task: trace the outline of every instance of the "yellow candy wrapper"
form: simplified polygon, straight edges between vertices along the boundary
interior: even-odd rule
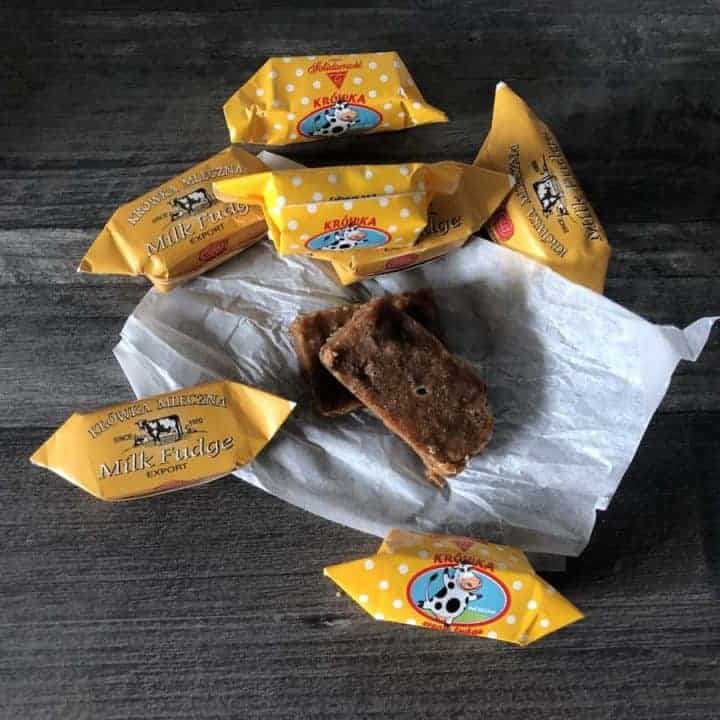
[[[361,54],[271,58],[224,104],[224,112],[232,143],[279,145],[356,134],[400,130],[428,123],[447,122],[447,115],[425,101],[396,51]]]
[[[217,479],[248,463],[263,449],[294,408],[295,403],[245,385],[229,381],[218,381],[179,390],[166,394],[119,404],[86,414],[73,414],[31,457],[32,463],[49,469],[98,498],[112,501],[123,500],[180,489]]]
[[[435,195],[456,193],[463,171],[462,163],[441,162],[432,164],[412,163],[401,165],[361,165],[273,171],[215,182],[215,195],[223,200],[262,204],[268,228],[268,233],[280,255],[305,254],[320,259],[330,260],[350,251],[355,255],[375,254],[380,247],[386,251],[408,248],[414,245],[426,226],[428,205]]]
[[[501,82],[496,88],[491,129],[474,162],[479,166],[513,174],[517,183],[507,202],[488,223],[488,230],[493,240],[520,252],[548,266],[573,281],[602,293],[611,250],[605,232],[576,179],[553,133],[507,85]]]
[[[441,535],[427,535],[393,529],[386,537],[376,555],[324,568],[324,574],[330,578],[375,619],[500,640],[523,646],[583,618],[581,612],[536,574],[522,551],[469,538]]]
[[[332,261],[332,266],[343,286],[381,274],[407,269],[440,257],[463,245],[471,234],[477,231],[484,225],[506,197],[514,184],[514,177],[482,168],[458,164],[463,171],[456,192],[449,194],[437,194],[430,204],[428,211],[428,222],[415,245],[408,249],[389,249],[383,246],[371,253],[359,254],[345,253],[338,259]]]
[[[165,291],[225,261],[261,239],[267,232],[261,209],[243,203],[218,201],[212,191],[212,182],[216,179],[261,172],[267,167],[254,156],[238,148],[230,147],[121,207],[115,212],[89,249],[78,268],[79,272],[138,276],[145,275],[159,291]]]

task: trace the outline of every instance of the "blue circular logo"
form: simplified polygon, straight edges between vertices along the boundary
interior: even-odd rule
[[[307,248],[313,250],[336,251],[343,251],[383,246],[390,241],[390,235],[381,229],[359,225],[349,225],[333,231],[327,231],[310,238],[306,244]]]
[[[448,627],[453,626],[478,625],[493,622],[506,613],[509,608],[509,591],[501,581],[488,573],[471,564],[461,563],[437,565],[420,571],[410,581],[407,592],[408,600],[417,611],[431,619]]]
[[[343,101],[339,101],[333,104],[317,109],[300,120],[297,127],[300,134],[306,137],[335,137],[350,133],[368,131],[378,126],[382,120],[382,116],[378,111],[366,106]]]

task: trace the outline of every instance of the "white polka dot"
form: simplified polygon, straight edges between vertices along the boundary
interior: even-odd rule
[[[297,187],[301,185],[302,185],[302,178],[299,176],[294,176],[291,181],[293,185]]]
[[[260,88],[259,87],[256,91],[256,95],[259,96],[263,96],[264,94],[264,89]]]
[[[370,168],[366,168],[364,172],[364,178],[368,180],[372,179],[373,175],[373,173],[371,169]]]
[[[308,213],[314,214],[317,210],[317,206],[313,203],[309,203],[306,207]]]
[[[533,610],[537,609],[538,605],[536,601],[534,600],[530,600],[527,604],[527,608],[530,610]]]
[[[301,104],[304,105],[308,105],[310,101],[311,100],[307,97],[302,97],[301,100]]]
[[[290,220],[288,223],[288,228],[291,230],[296,230],[300,226],[299,225],[298,221],[294,220]]]
[[[512,589],[520,591],[523,587],[523,582],[519,580],[515,580],[512,584]]]
[[[318,192],[314,192],[312,198],[313,200],[317,202],[322,200],[324,198],[323,197],[322,193]]]
[[[392,103],[388,102],[386,102],[385,104],[384,102],[383,108],[386,110],[388,110],[392,108]]]
[[[415,203],[418,204],[423,200],[424,194],[422,193],[413,193],[412,198]]]
[[[507,564],[503,562],[501,562],[497,564],[498,569],[503,570],[507,569]]]
[[[388,122],[383,122],[381,126],[387,128],[390,127],[390,123]]]
[[[369,596],[366,594],[360,594],[358,597],[359,602],[362,604],[366,604],[369,600]]]
[[[393,67],[398,68],[400,67],[400,63],[398,60],[394,60],[393,63]]]
[[[403,602],[399,599],[395,599],[392,604],[394,608],[398,609],[402,608],[403,604]]]
[[[312,86],[314,89],[318,89],[321,87],[321,83],[319,80],[315,80],[314,82],[313,80]]]
[[[381,74],[379,78],[380,80],[380,82],[384,83],[388,81],[389,77],[385,74]]]
[[[378,200],[380,206],[384,207],[388,207],[389,202],[388,198],[384,197],[380,197]]]
[[[398,243],[400,243],[404,242],[402,237],[398,236],[395,236],[394,240]]]
[[[386,194],[390,194],[394,193],[394,186],[390,184],[388,184],[384,186],[384,191]]]
[[[410,170],[407,166],[400,166],[399,169],[400,174],[406,176],[409,174]]]
[[[513,562],[519,562],[520,560],[520,558],[516,555],[510,555],[510,560]]]
[[[489,550],[485,548],[481,548],[479,551],[480,554],[484,556],[488,556],[490,555],[490,551]]]
[[[375,70],[377,67],[377,63],[374,61],[372,61],[368,63],[368,68],[371,70]]]
[[[487,634],[487,637],[491,639],[497,639],[497,632],[493,631],[489,631]]]
[[[353,79],[353,83],[356,85],[358,85],[362,84],[362,78],[359,76],[355,76]]]
[[[387,590],[389,587],[389,582],[385,579],[380,581],[378,585],[381,590]]]
[[[268,77],[271,79],[275,79],[279,76],[278,75],[277,71],[272,70],[268,73]]]
[[[529,639],[527,634],[524,633],[520,635],[518,639],[520,643],[527,643],[528,639]]]
[[[279,196],[277,199],[277,206],[282,207],[286,205],[286,198],[283,196]]]
[[[399,213],[401,217],[405,218],[409,217],[410,213],[409,209],[405,208],[402,208]]]
[[[411,106],[415,109],[420,109],[421,107],[421,103],[417,102],[413,102]]]
[[[291,112],[287,114],[287,119],[290,121],[292,121],[296,119],[296,114]]]
[[[377,91],[373,89],[373,90],[368,91],[368,96],[371,98],[375,98],[377,95]]]
[[[372,570],[375,566],[375,564],[373,560],[368,558],[364,562],[364,568],[367,570]]]
[[[549,619],[545,618],[544,618],[540,620],[540,623],[539,623],[542,628],[546,628],[549,627],[550,623]]]
[[[409,569],[407,564],[402,563],[398,567],[398,572],[401,574],[407,574]]]
[[[392,234],[396,232],[397,232],[397,226],[391,224],[388,228],[388,232]],[[442,548],[444,544],[440,543],[434,543],[433,546],[437,548]]]
[[[291,249],[295,249],[296,250],[301,248],[302,246],[295,243],[294,243],[290,245]]]
[[[298,136],[297,135],[295,132],[291,132],[289,136],[290,139],[293,140],[297,139]]]
[[[295,87],[292,83],[288,83],[286,86],[286,91],[289,92],[293,92],[295,88]]]
[[[309,238],[310,237],[306,234],[301,234],[300,236],[300,240],[304,242],[308,240]]]
[[[289,63],[291,60],[291,58],[289,57],[283,57],[283,62],[285,63]]]
[[[279,105],[281,104],[279,99],[274,99],[272,102],[272,106],[276,108],[281,106]]]
[[[353,204],[352,201],[344,201],[343,203],[343,207],[344,209],[349,211],[350,210],[353,208]]]
[[[316,56],[314,55],[309,55],[311,56],[307,56],[308,60],[312,61],[316,59]]]
[[[506,617],[506,623],[510,625],[512,625],[516,623],[516,616],[512,614],[511,614]]]
[[[397,113],[397,116],[400,118],[404,118],[405,116],[405,112],[403,111],[401,111]]]
[[[428,551],[424,550],[421,550],[417,552],[418,557],[419,557],[424,559],[429,557],[429,555]]]
[[[378,612],[374,614],[374,618],[377,620],[384,620],[384,616],[383,613],[379,612]]]
[[[283,126],[282,124],[278,123],[274,123],[272,127],[276,130],[282,130]]]
[[[415,619],[411,618],[410,618],[405,621],[407,625],[415,626],[417,624]]]
[[[328,182],[331,184],[336,184],[338,180],[338,176],[334,173],[330,173],[327,178]]]
[[[299,77],[303,76],[304,72],[301,68],[297,68],[295,71],[295,75],[298,77]]]

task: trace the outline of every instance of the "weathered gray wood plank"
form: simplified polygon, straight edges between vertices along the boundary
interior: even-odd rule
[[[397,49],[428,99],[449,112],[452,122],[407,132],[296,147],[289,154],[307,164],[452,158],[471,160],[489,125],[494,83],[505,78],[554,129],[608,231],[615,250],[606,295],[655,322],[683,324],[720,310],[720,207],[714,158],[720,153],[718,3],[705,1],[475,3],[440,0],[375,7],[348,7],[324,1],[309,9],[278,1],[179,11],[169,3],[107,3],[90,10],[82,2],[1,8],[0,199],[0,576],[0,717],[63,720],[230,718],[408,718],[465,715],[512,720],[542,718],[707,720],[720,708],[720,587],[720,445],[720,340],[717,329],[699,363],[681,365],[610,510],[601,515],[589,549],[553,582],[588,614],[585,621],[523,651],[487,642],[374,622],[322,577],[322,566],[374,551],[377,540],[316,518],[231,478],[204,487],[132,503],[105,505],[26,461],[31,452],[70,412],[129,396],[129,388],[110,352],[124,320],[147,288],[143,280],[82,276],[73,272],[85,247],[116,207],[227,144],[220,105],[269,55]]]

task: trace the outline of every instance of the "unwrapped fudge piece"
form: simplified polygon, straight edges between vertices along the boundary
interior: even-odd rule
[[[493,421],[488,405],[485,385],[466,362],[451,355],[437,338],[407,314],[398,309],[387,298],[377,298],[358,309],[348,321],[327,340],[320,352],[320,361],[338,380],[420,456],[427,469],[428,480],[442,486],[445,478],[461,472],[471,457],[483,451],[492,435]]]
[[[361,402],[329,373],[319,361],[319,351],[329,336],[344,325],[363,304],[337,306],[311,314],[299,315],[290,326],[290,330],[302,373],[311,387],[315,408],[321,415],[332,416],[346,414],[362,406]],[[388,296],[395,307],[406,312],[431,332],[440,338],[440,329],[437,308],[432,291],[427,288],[417,291]]]

